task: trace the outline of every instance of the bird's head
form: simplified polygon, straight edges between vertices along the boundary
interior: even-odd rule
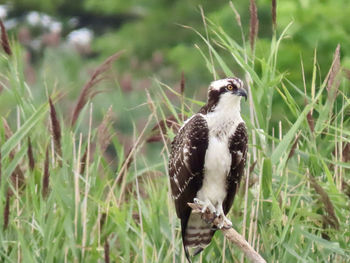
[[[208,92],[208,104],[211,111],[218,110],[223,108],[228,109],[235,108],[240,109],[240,101],[243,96],[247,100],[247,94],[243,86],[243,81],[238,78],[231,77],[233,78],[227,78],[214,81],[210,84]]]

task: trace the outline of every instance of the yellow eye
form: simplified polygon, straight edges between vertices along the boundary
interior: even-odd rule
[[[229,84],[227,87],[227,89],[231,91],[232,89],[233,91],[233,86]]]

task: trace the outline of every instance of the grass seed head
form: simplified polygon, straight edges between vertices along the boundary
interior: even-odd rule
[[[257,37],[259,24],[257,7],[256,4],[255,0],[250,0],[250,9],[249,7],[250,13],[250,42],[251,50],[254,50],[256,37]]]
[[[12,55],[12,51],[10,46],[8,36],[4,25],[1,19],[0,20],[1,37],[1,44],[3,48],[3,49],[7,54],[11,56]]]
[[[339,222],[334,211],[334,207],[326,191],[319,185],[314,177],[310,175],[309,177],[310,183],[311,185],[319,196],[321,202],[324,206],[326,213],[324,216],[327,217],[327,220],[333,223],[329,224],[332,225],[335,229],[339,229]]]
[[[3,230],[6,230],[8,226],[9,221],[10,209],[9,210],[10,206],[10,200],[11,192],[8,188],[6,195],[6,202],[3,215],[4,224],[3,225]]]
[[[287,159],[288,160],[294,155],[295,151],[296,148],[298,143],[301,132],[300,130],[296,137],[290,151],[289,155]]]
[[[350,162],[350,143],[346,143],[344,147],[343,148],[342,154],[343,158],[343,160],[341,160],[345,163]]]
[[[101,215],[100,222],[100,229],[102,230],[103,227],[105,223],[107,216],[107,215],[104,211]]]
[[[340,83],[339,73],[341,68],[340,63],[340,45],[338,44],[334,54],[333,59],[332,65],[330,70],[327,85],[328,96],[332,99],[336,97]]]
[[[152,132],[150,136],[145,141],[149,143],[153,142],[157,142],[162,140],[162,134],[167,138],[166,134],[167,136],[168,129],[172,129],[174,133],[177,133],[181,126],[178,122],[176,118],[172,115],[163,120],[161,120],[152,128]],[[186,117],[181,114],[179,114],[179,119],[185,118],[184,119],[185,121]]]
[[[276,30],[276,24],[277,26],[276,19],[276,9],[277,5],[276,1],[277,2],[276,0],[272,0],[272,7],[271,12],[272,10],[271,14],[272,12],[272,20],[273,30]]]
[[[28,145],[27,152],[29,167],[31,171],[33,171],[35,166],[35,162],[33,153],[31,141],[30,137],[28,137],[27,144]]]
[[[50,175],[49,170],[49,144],[46,149],[44,165],[44,171],[42,185],[42,194],[43,198],[46,198],[48,194],[49,190],[49,179]]]
[[[59,161],[62,156],[61,137],[61,129],[60,124],[57,117],[57,113],[53,104],[51,98],[49,98],[50,111],[51,127],[52,137],[53,137],[55,153],[59,156]],[[61,165],[61,161],[60,161],[60,165]]]
[[[309,127],[312,133],[313,131],[314,133],[314,126],[315,128],[314,119],[312,115],[312,111],[309,111],[307,115],[307,120]]]
[[[109,108],[103,120],[99,126],[98,125],[97,134],[97,140],[100,147],[100,149],[102,153],[105,152],[111,141],[113,135],[111,134],[110,133],[108,128],[112,125],[113,121],[112,120],[112,107],[109,107]]]
[[[242,27],[241,19],[240,15],[234,5],[232,1],[229,2],[231,8],[234,12],[235,14],[235,18],[237,23],[239,27]]]
[[[73,111],[71,126],[73,126],[76,122],[81,111],[89,100],[99,93],[93,90],[94,87],[105,78],[103,75],[111,66],[113,62],[119,58],[123,52],[124,51],[119,51],[108,58],[96,69],[92,75],[89,80],[84,86],[80,94],[77,102]]]
[[[185,81],[184,72],[182,71],[181,75],[180,90],[181,95],[183,95],[185,90]]]
[[[80,171],[79,171],[81,175],[84,174],[86,166],[87,158],[88,147],[86,145],[85,151],[82,157],[81,156],[80,164],[81,162],[80,167]]]
[[[110,263],[110,256],[109,247],[108,236],[105,240],[104,245],[104,253],[105,263]]]

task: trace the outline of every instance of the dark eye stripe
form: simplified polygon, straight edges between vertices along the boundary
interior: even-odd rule
[[[240,79],[236,78],[234,79],[229,81],[232,85],[238,88],[242,88],[243,84],[243,83]]]
[[[229,81],[231,85],[232,85],[234,89],[237,89],[238,87],[237,83],[232,81]]]

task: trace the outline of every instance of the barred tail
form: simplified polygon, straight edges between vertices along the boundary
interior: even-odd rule
[[[183,232],[183,242],[186,256],[190,263],[190,256],[194,256],[200,253],[205,247],[209,245],[213,236],[215,232],[212,225],[207,223],[202,219],[200,214],[191,213],[190,217],[189,217],[186,229]]]

